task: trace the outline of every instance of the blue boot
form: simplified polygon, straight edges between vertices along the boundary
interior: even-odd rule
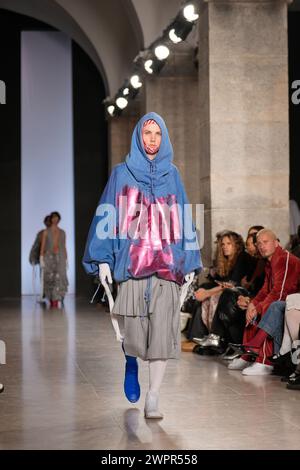
[[[138,401],[140,397],[140,386],[138,380],[138,365],[136,357],[126,355],[123,344],[122,342],[122,348],[125,355],[126,360],[125,371],[124,388],[124,392],[128,400],[132,403],[134,403]]]

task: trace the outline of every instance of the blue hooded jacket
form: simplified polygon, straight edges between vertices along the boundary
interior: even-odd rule
[[[185,275],[202,267],[198,243],[191,216],[187,198],[178,170],[172,163],[173,157],[173,150],[164,120],[156,113],[151,112],[142,117],[137,124],[133,132],[130,151],[125,162],[114,167],[98,206],[90,228],[83,259],[83,265],[88,274],[98,275],[99,263],[108,263],[116,281],[120,282],[132,278],[144,278],[155,274],[161,278],[182,284]],[[162,138],[158,153],[153,160],[149,159],[144,149],[142,137],[143,124],[150,119],[154,120],[161,128]]]

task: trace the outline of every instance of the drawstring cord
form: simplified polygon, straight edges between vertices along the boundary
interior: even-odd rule
[[[149,348],[150,340],[150,322],[149,311],[151,299],[152,280],[152,276],[151,276],[147,278],[147,282],[145,292],[144,291],[145,308],[143,313],[142,318],[143,319],[147,317],[148,319],[147,339],[147,349]]]
[[[100,281],[93,296],[91,300],[90,299],[90,304],[93,304],[95,298],[100,288],[101,284]]]
[[[144,294],[145,306],[144,312],[142,316],[144,317],[148,316],[149,312],[150,303],[151,299],[152,278],[152,277],[153,276],[151,276],[147,278],[147,282],[146,287]]]

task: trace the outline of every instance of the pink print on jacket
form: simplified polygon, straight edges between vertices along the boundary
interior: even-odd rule
[[[137,278],[144,277],[157,273],[162,278],[178,282],[182,281],[182,273],[177,258],[176,263],[177,270],[174,272],[174,256],[171,249],[171,245],[178,243],[181,239],[180,209],[176,200],[176,196],[171,194],[164,197],[157,197],[151,202],[149,198],[137,188],[133,187],[125,186],[122,191],[117,197],[117,203],[119,211],[119,227],[118,234],[120,238],[127,238],[131,240],[131,245],[129,250],[130,262],[128,269],[132,276]]]

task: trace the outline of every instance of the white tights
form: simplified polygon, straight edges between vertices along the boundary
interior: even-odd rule
[[[167,360],[149,360],[149,391],[154,393],[158,393],[160,389],[160,387],[162,383],[166,368],[167,362]]]
[[[160,419],[164,416],[159,412],[158,407],[159,392],[164,376],[167,363],[167,360],[149,360],[149,390],[146,396],[145,405],[145,417],[148,418]]]

